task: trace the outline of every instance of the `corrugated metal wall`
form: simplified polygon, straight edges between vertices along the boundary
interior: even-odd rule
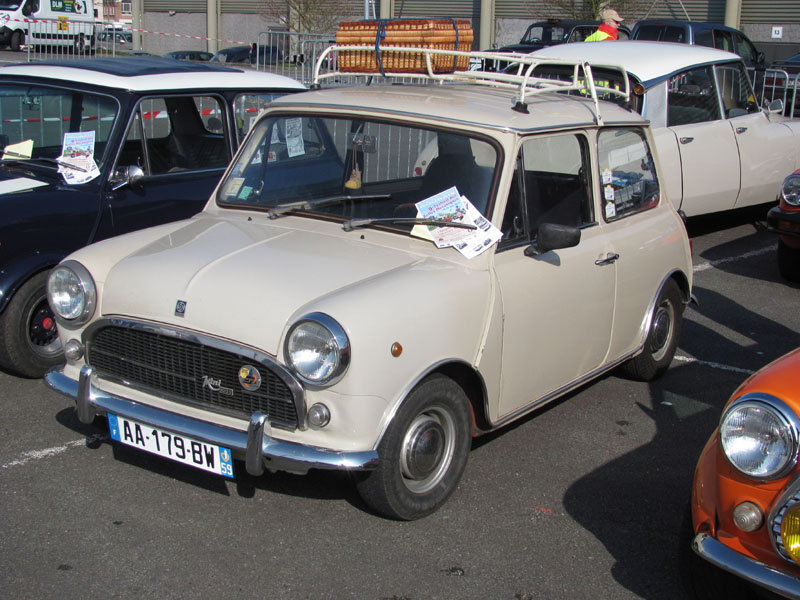
[[[423,17],[441,17],[478,18],[480,7],[480,0],[395,0],[394,4],[395,18]]]
[[[741,15],[741,23],[775,23],[777,24],[800,23],[800,0],[742,0]]]
[[[695,21],[724,22],[725,16],[725,0],[682,0],[683,8],[678,0],[657,0],[652,6],[652,10],[645,10],[643,14],[637,15],[637,19],[646,18],[654,18],[687,20],[687,12],[690,20]]]

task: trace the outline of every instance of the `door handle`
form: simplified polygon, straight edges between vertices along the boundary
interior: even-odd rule
[[[681,144],[687,144],[692,142],[694,138],[692,137],[681,137],[679,140]]]
[[[619,259],[619,254],[615,253],[608,253],[606,257],[601,259],[597,259],[595,262],[596,265],[600,266],[613,263]]]
[[[735,130],[737,134],[741,134],[747,131],[747,127],[737,127]]]

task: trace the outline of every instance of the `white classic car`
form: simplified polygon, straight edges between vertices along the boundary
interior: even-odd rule
[[[800,120],[789,120],[781,115],[782,107],[762,109],[756,101],[744,63],[738,55],[706,47],[660,42],[626,41],[600,44],[564,44],[536,51],[532,55],[541,59],[563,59],[567,61],[592,61],[595,79],[616,81],[614,70],[603,69],[600,65],[616,65],[624,67],[632,79],[635,90],[634,107],[651,122],[657,150],[663,170],[663,183],[668,197],[685,215],[690,216],[771,202],[778,198],[784,176],[800,167]]]
[[[275,101],[253,128],[203,212],[193,218],[104,241],[75,252],[51,272],[49,292],[68,360],[45,378],[50,386],[75,398],[82,423],[106,415],[113,440],[228,477],[243,469],[256,477],[267,469],[303,473],[313,468],[355,470],[359,493],[374,511],[393,518],[416,519],[435,511],[454,491],[466,465],[472,437],[498,428],[616,367],[643,381],[659,376],[672,361],[693,282],[689,243],[681,217],[663,194],[649,124],[642,117],[611,102],[559,94],[563,86],[501,74],[459,73],[434,77],[455,83],[363,86],[321,89]],[[570,89],[583,87],[577,76]]]

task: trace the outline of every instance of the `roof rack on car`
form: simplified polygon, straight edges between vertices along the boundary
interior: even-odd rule
[[[517,90],[518,94],[514,110],[527,113],[527,98],[538,94],[577,91],[594,101],[597,124],[602,124],[599,102],[601,93],[619,96],[629,101],[631,96],[630,83],[625,69],[619,65],[589,63],[589,62],[537,58],[523,53],[471,52],[400,46],[374,48],[362,45],[333,45],[325,49],[319,56],[315,65],[312,89],[319,88],[322,80],[344,76],[379,77],[397,79],[425,80],[437,83],[464,82]],[[592,71],[592,67],[621,72],[624,89],[613,87],[609,82],[595,80]],[[567,78],[561,79],[541,75],[542,68],[552,66],[571,67],[572,73]],[[483,65],[500,60],[506,67],[500,71],[484,70]]]

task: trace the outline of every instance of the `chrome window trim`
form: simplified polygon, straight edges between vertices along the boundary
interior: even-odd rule
[[[288,388],[292,396],[297,416],[297,428],[301,431],[307,430],[306,415],[306,403],[305,390],[292,371],[280,363],[273,357],[253,348],[236,344],[228,341],[202,334],[197,332],[155,323],[138,321],[117,317],[107,317],[99,319],[86,328],[82,334],[82,341],[87,349],[87,357],[91,352],[91,341],[96,330],[110,326],[131,329],[195,343],[222,351],[240,355],[255,362],[262,364],[277,375]],[[142,388],[146,392],[166,400],[173,400],[155,391]],[[111,377],[106,377],[107,380],[122,384],[131,387],[129,382]]]

